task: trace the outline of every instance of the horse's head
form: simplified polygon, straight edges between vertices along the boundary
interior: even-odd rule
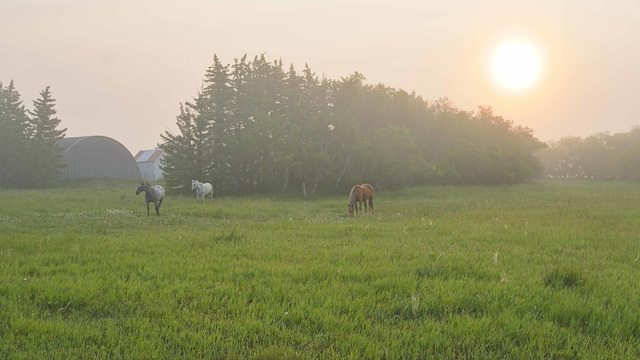
[[[349,214],[352,215],[354,214],[354,204],[350,204],[352,203],[348,204]]]
[[[197,184],[197,180],[192,180],[191,185],[191,189],[194,190],[196,189]]]
[[[137,195],[141,192],[145,191],[145,186],[146,186],[144,182],[140,182],[140,183],[136,191],[136,195]]]

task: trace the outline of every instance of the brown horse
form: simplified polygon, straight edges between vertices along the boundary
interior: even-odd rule
[[[354,208],[357,215],[358,211],[358,203],[360,203],[360,214],[362,214],[362,203],[364,203],[366,213],[367,209],[367,199],[372,212],[373,214],[373,204],[374,190],[372,186],[368,184],[364,184],[360,185],[355,185],[351,190],[349,201],[349,211],[350,215],[354,215]]]

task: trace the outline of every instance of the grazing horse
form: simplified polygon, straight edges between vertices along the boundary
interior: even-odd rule
[[[196,190],[197,199],[200,200],[200,197],[202,197],[202,201],[204,205],[204,203],[206,195],[210,194],[211,196],[212,201],[213,199],[213,188],[211,184],[209,183],[200,183],[200,182],[196,180],[192,180],[192,184],[191,186],[192,190]]]
[[[355,185],[351,190],[349,200],[349,211],[350,215],[354,215],[354,208],[357,215],[358,211],[358,203],[360,203],[360,214],[362,214],[362,203],[364,203],[366,213],[367,209],[367,199],[372,212],[373,214],[373,206],[374,190],[372,186],[368,184],[364,184],[360,185]]]
[[[159,209],[164,197],[164,189],[159,185],[155,185],[151,186],[149,183],[140,182],[139,186],[136,192],[136,195],[144,191],[145,193],[145,198],[147,207],[148,217],[149,215],[149,203],[152,202],[155,204],[155,209],[158,216],[159,216]]]

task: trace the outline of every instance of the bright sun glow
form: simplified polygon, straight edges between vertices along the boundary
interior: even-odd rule
[[[527,44],[522,42],[512,42],[503,45],[494,53],[493,60],[493,72],[494,76],[499,83],[510,90],[523,90],[529,87],[536,82],[540,74],[541,66],[541,62],[539,54],[534,48]]]

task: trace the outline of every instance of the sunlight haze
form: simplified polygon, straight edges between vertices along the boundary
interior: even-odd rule
[[[540,58],[536,49],[524,42],[518,41],[503,44],[495,53],[492,68],[497,81],[508,89],[513,90],[518,90],[527,89],[535,83],[540,73]]]
[[[117,139],[134,154],[139,150],[157,147],[162,131],[174,130],[180,104],[196,96],[215,53],[225,65],[246,54],[250,59],[263,53],[269,61],[281,59],[287,69],[290,63],[300,72],[306,64],[319,76],[338,79],[360,71],[369,85],[379,83],[418,94],[430,102],[446,96],[460,109],[474,110],[481,105],[492,106],[496,114],[532,129],[540,141],[556,140],[564,136],[587,136],[601,131],[625,132],[640,124],[640,1],[556,1],[516,2],[507,0],[434,2],[396,0],[392,1],[167,1],[133,0],[128,1],[72,0],[47,1],[0,0],[0,81],[7,86],[12,79],[27,109],[45,86],[50,86],[62,126],[68,128],[66,136],[103,135]],[[529,47],[519,61],[536,63],[518,67],[508,76],[494,69],[498,50],[516,41]],[[503,75],[513,79],[513,85],[500,80]]]

